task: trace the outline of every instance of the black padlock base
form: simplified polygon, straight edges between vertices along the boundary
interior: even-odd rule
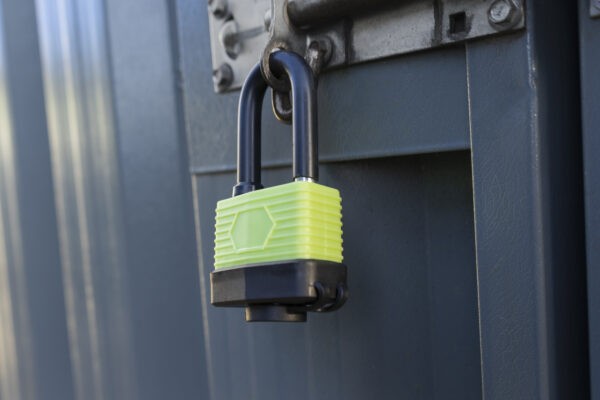
[[[217,270],[211,273],[211,303],[216,306],[246,308],[246,321],[297,322],[306,322],[306,312],[326,312],[336,310],[343,305],[347,297],[347,269],[344,264],[319,260],[293,260],[259,265],[250,265]]]
[[[304,311],[298,311],[298,312],[291,310],[288,306],[278,305],[254,305],[246,307],[245,312],[246,322],[306,322],[307,318],[307,313]]]

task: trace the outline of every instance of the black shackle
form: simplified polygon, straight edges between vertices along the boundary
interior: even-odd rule
[[[316,82],[312,71],[304,59],[295,53],[280,50],[272,53],[270,57],[270,66],[272,71],[290,79],[293,109],[292,113],[293,125],[293,180],[299,180],[318,181],[318,122],[317,115]],[[238,195],[262,188],[261,179],[261,119],[262,103],[267,85],[261,73],[259,62],[250,72],[242,88],[239,101],[238,116],[237,183],[233,190],[233,197]]]

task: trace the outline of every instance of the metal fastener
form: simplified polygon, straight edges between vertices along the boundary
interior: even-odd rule
[[[321,71],[323,67],[327,65],[332,56],[333,48],[332,40],[329,37],[323,36],[318,38],[311,38],[307,48],[305,57],[314,73],[318,75]]]
[[[210,11],[215,18],[221,19],[226,17],[228,11],[227,0],[208,0],[208,6]]]
[[[230,65],[226,63],[222,63],[217,69],[213,71],[213,82],[216,89],[220,92],[224,91],[230,86],[233,81],[234,76],[233,71]]]
[[[232,19],[224,22],[219,32],[219,40],[223,48],[230,59],[235,60],[240,53],[242,48],[242,45],[240,35],[236,21]]]
[[[488,11],[488,20],[493,27],[499,30],[509,29],[515,26],[522,18],[522,11],[520,5],[513,0],[496,0],[491,5]]]

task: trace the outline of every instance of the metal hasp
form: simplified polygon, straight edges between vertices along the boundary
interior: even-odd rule
[[[215,269],[211,274],[211,304],[224,307],[246,307],[246,321],[306,322],[306,312],[326,312],[338,309],[345,303],[347,296],[347,268],[342,262],[341,199],[337,190],[318,184],[318,153],[316,80],[310,67],[299,54],[286,51],[277,51],[270,54],[270,67],[277,77],[286,77],[290,85],[293,105],[293,182],[264,189],[261,183],[261,106],[267,85],[258,63],[251,71],[241,91],[238,115],[238,136],[237,183],[233,189],[233,197],[217,202],[215,232]]]
[[[525,16],[523,10],[523,0],[373,0],[369,1],[351,0],[257,0],[250,2],[246,0],[209,0],[209,19],[214,86],[215,92],[222,92],[239,88],[257,60],[262,57],[263,67],[270,85],[281,91],[286,84],[269,75],[266,61],[270,52],[277,48],[295,52],[305,57],[316,74],[321,70],[345,66],[416,51],[428,49],[481,37],[519,30],[525,26]]]

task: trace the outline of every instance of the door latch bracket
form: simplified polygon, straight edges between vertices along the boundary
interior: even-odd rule
[[[429,49],[482,37],[516,31],[526,27],[523,0],[361,0],[209,0],[209,18],[214,85],[216,93],[239,89],[248,73],[258,60],[262,60],[264,73],[271,86],[279,90],[284,89],[285,83],[270,75],[268,67],[268,54],[279,47],[303,55],[316,73],[328,69],[337,68],[407,53]]]

